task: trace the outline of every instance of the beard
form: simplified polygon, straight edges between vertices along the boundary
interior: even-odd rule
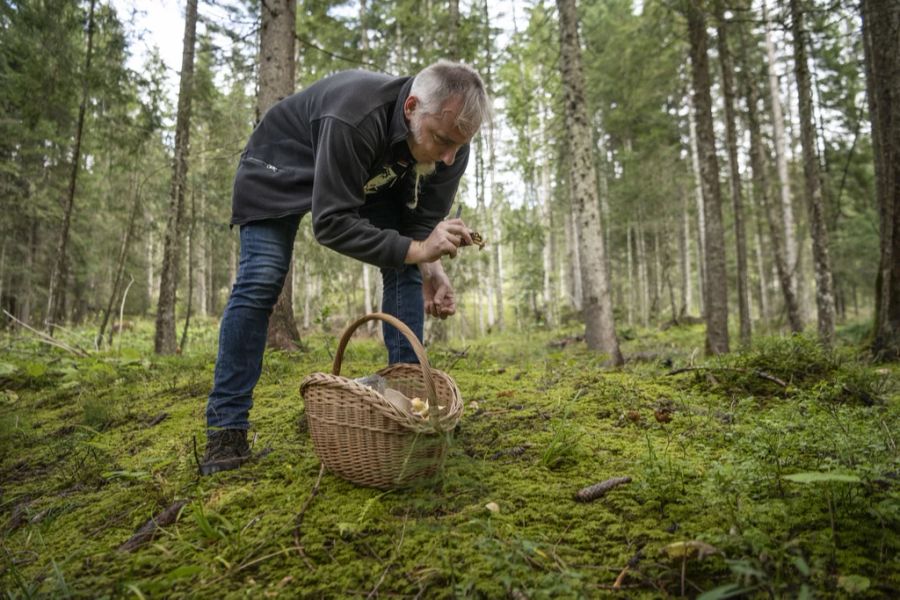
[[[410,131],[416,144],[420,146],[424,146],[424,141],[421,129],[421,115],[414,114],[410,120]],[[414,171],[417,177],[426,176],[430,175],[436,171],[436,162],[417,162],[414,166]]]
[[[430,175],[435,172],[436,168],[436,162],[431,162],[425,163],[417,162],[414,166],[414,172],[418,177]]]

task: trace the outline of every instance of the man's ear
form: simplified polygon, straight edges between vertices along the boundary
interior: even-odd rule
[[[404,113],[406,117],[410,117],[416,109],[418,103],[418,99],[415,96],[409,95],[404,104]]]

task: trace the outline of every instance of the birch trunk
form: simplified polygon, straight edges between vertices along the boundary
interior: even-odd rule
[[[763,232],[762,225],[762,221],[757,214],[756,223],[756,227],[754,230],[754,250],[756,262],[758,304],[759,308],[758,319],[766,324],[770,319],[770,314],[768,292],[769,289],[766,274],[765,262],[762,247]]]
[[[791,287],[791,294],[796,298],[800,297],[797,279],[799,275],[798,264],[798,252],[787,156],[787,149],[785,139],[785,123],[782,107],[780,88],[776,65],[775,47],[765,2],[764,0],[762,7],[765,24],[765,37],[768,62],[768,75],[776,165],[780,195],[780,201],[775,205],[780,207],[780,216],[783,233],[779,237],[783,240],[788,279]]]
[[[750,136],[750,161],[753,180],[753,192],[758,206],[762,211],[768,226],[773,261],[783,298],[789,326],[793,333],[800,333],[803,328],[800,305],[797,296],[789,260],[787,256],[783,225],[783,212],[778,214],[777,207],[780,203],[769,198],[769,185],[766,167],[767,161],[761,133],[758,115],[759,95],[753,76],[749,70],[746,44],[743,44],[744,67],[742,78],[742,85],[747,106],[747,125]],[[742,36],[742,44],[746,40]]]
[[[682,222],[680,230],[679,244],[681,267],[681,307],[679,311],[679,317],[689,314],[693,303],[692,286],[692,273],[690,239],[690,232],[689,203],[687,194],[681,194],[682,200]]]
[[[816,284],[816,296],[818,331],[821,341],[828,346],[834,342],[835,322],[835,313],[833,283],[830,263],[828,233],[825,218],[825,210],[818,159],[816,153],[812,105],[812,94],[806,52],[806,37],[803,24],[804,16],[799,0],[790,0],[792,28],[794,39],[794,63],[798,89],[799,112],[803,158],[806,202],[812,240],[813,262]]]
[[[591,154],[591,132],[584,91],[585,84],[581,60],[581,51],[577,28],[577,13],[575,0],[557,0],[560,22],[561,65],[566,111],[566,123],[572,144],[573,202],[576,208],[581,233],[583,297],[584,301],[585,340],[588,348],[605,352],[609,357],[608,362],[616,366],[624,364],[615,331],[597,193],[597,178]]]

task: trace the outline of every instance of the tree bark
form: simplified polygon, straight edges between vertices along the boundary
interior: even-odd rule
[[[94,21],[95,0],[91,0],[89,6],[87,44],[82,82],[81,98],[78,113],[71,168],[66,196],[63,203],[63,223],[60,232],[49,283],[45,319],[45,329],[52,334],[54,323],[63,321],[64,309],[62,299],[62,290],[67,277],[67,248],[74,206],[78,175],[80,169],[82,144],[87,103],[88,101],[90,74],[93,51]]]
[[[712,114],[706,21],[701,0],[687,0],[687,13],[694,94],[693,101],[696,120],[698,153],[700,158],[706,232],[706,276],[705,293],[707,330],[706,335],[706,351],[711,354],[720,354],[729,352],[727,285],[724,230],[723,225],[718,161],[716,153]]]
[[[98,350],[101,345],[105,331],[115,306],[115,302],[118,296],[124,277],[125,265],[132,237],[133,237],[137,219],[141,207],[140,196],[140,189],[136,188],[128,223],[116,262],[114,279],[112,288],[107,306],[104,312],[99,330],[95,340],[95,346]]]
[[[256,109],[258,120],[274,104],[294,92],[295,82],[294,52],[296,32],[296,0],[267,0],[261,4],[261,20],[259,66],[259,90]],[[293,280],[294,272],[292,260],[285,278],[284,285],[269,320],[267,339],[267,348],[285,350],[297,350],[300,337],[293,312]]]
[[[698,244],[697,248],[698,252],[698,274],[699,288],[698,303],[701,316],[706,314],[705,300],[706,270],[705,260],[706,252],[706,228],[704,215],[703,194],[703,186],[697,141],[696,120],[693,100],[689,98],[689,104],[688,108],[689,134],[692,170],[694,181],[694,188],[697,217]]]
[[[872,131],[876,181],[876,190],[880,221],[880,259],[875,288],[875,313],[874,334],[871,347],[876,357],[885,360],[897,360],[900,356],[900,4],[875,0],[862,0],[862,10],[868,99]]]
[[[585,85],[581,59],[581,50],[577,28],[577,13],[575,0],[557,0],[560,19],[561,67],[566,109],[566,122],[573,149],[572,173],[573,187],[572,192],[582,236],[582,268],[585,332],[585,340],[589,348],[607,353],[609,363],[616,366],[624,364],[615,331],[597,192],[597,176],[591,156],[591,144],[592,138],[584,90]]]
[[[765,1],[762,5],[768,65],[768,73],[773,132],[773,140],[780,195],[775,207],[780,207],[779,223],[782,233],[779,237],[784,243],[784,250],[787,269],[786,273],[791,287],[791,294],[797,304],[797,310],[800,311],[799,261],[789,172],[785,136],[785,126],[778,75],[776,71],[776,60],[775,49]],[[802,312],[797,313],[801,328],[796,330],[789,311],[792,331],[802,331]]]
[[[161,272],[155,336],[155,351],[159,354],[174,354],[177,350],[175,312],[183,237],[184,194],[187,182],[187,160],[189,152],[189,141],[193,84],[193,76],[197,18],[198,14],[198,0],[187,0],[179,96],[176,123],[175,152],[169,211],[165,236],[163,262]]]
[[[742,85],[747,106],[747,126],[750,136],[750,158],[754,195],[766,218],[775,267],[785,305],[789,327],[793,333],[800,333],[803,328],[801,312],[791,271],[790,263],[786,255],[782,215],[776,214],[777,203],[769,199],[769,186],[766,167],[766,156],[761,134],[758,114],[759,94],[753,75],[749,68],[749,59],[744,37],[742,35]]]
[[[693,301],[692,296],[692,269],[691,264],[689,202],[687,193],[682,193],[682,223],[680,229],[679,244],[681,268],[681,306],[679,312],[679,317],[689,315]]]
[[[717,41],[722,78],[721,83],[724,106],[727,150],[729,161],[732,206],[733,210],[737,264],[737,287],[739,310],[739,339],[742,347],[746,348],[750,345],[752,332],[749,297],[749,281],[746,234],[738,152],[737,129],[735,111],[734,70],[732,57],[728,42],[728,25],[725,21],[724,10],[721,0],[716,0],[717,24]]]
[[[460,56],[458,38],[460,20],[459,5],[459,0],[448,0],[448,7],[449,18],[448,29],[448,59],[453,60],[459,60]],[[487,4],[485,1],[484,8],[485,16],[487,16]]]
[[[187,255],[188,259],[187,278],[188,287],[186,296],[187,302],[186,301],[185,319],[179,348],[183,353],[186,349],[190,323],[193,308],[194,292],[194,287],[195,245],[196,221],[196,204],[195,195],[192,189],[191,196],[191,213],[190,222],[188,230],[188,250]]]
[[[820,170],[816,154],[815,129],[813,118],[812,93],[806,53],[806,34],[804,28],[804,15],[799,0],[790,0],[792,27],[794,42],[795,72],[797,80],[806,201],[812,241],[813,261],[816,284],[816,295],[818,330],[821,341],[828,346],[834,342],[835,324],[835,312],[833,284],[829,255],[829,245]]]

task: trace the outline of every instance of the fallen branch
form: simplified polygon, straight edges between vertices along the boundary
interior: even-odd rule
[[[620,590],[626,576],[630,570],[636,567],[642,557],[643,546],[640,546],[636,552],[628,561],[623,569],[619,574],[615,580],[612,589]]]
[[[306,501],[295,519],[295,526],[293,531],[293,535],[295,543],[295,547],[301,557],[310,569],[310,571],[315,569],[306,556],[300,541],[302,523],[306,512],[312,501],[318,493],[321,480],[325,470],[324,464],[322,464],[316,481]]]
[[[747,373],[751,373],[761,378],[775,383],[784,388],[788,386],[786,382],[774,376],[763,371],[738,368],[734,367],[705,367],[700,366],[696,367],[687,367],[676,369],[667,373],[667,376],[673,376],[684,372],[709,370],[712,371],[725,371]]]
[[[32,327],[26,323],[18,319],[7,311],[3,309],[3,313],[12,320],[36,335],[39,340],[49,345],[60,348],[77,356],[84,358],[90,356],[87,352],[79,348],[71,347]]]
[[[162,512],[148,520],[131,538],[118,547],[119,551],[127,552],[131,552],[153,539],[160,528],[175,523],[182,509],[188,502],[187,500],[178,500]]]
[[[454,366],[463,358],[468,358],[468,351],[471,346],[467,346],[466,348],[461,351],[453,351],[455,358],[451,364],[445,369],[445,373],[451,371]]]
[[[611,490],[623,484],[629,483],[633,480],[628,476],[622,477],[615,477],[582,489],[577,492],[574,497],[576,501],[583,502],[589,502],[597,499],[601,497]]]

